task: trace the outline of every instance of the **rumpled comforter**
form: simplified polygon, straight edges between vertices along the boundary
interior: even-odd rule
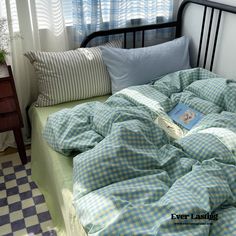
[[[146,85],[127,88],[113,95],[104,103],[94,102],[83,104],[71,109],[66,109],[51,115],[48,119],[43,135],[49,144],[57,151],[69,156],[74,156],[73,181],[74,204],[80,221],[89,235],[169,235],[173,236],[196,235],[200,236],[209,235],[217,236],[224,235],[236,235],[236,108],[235,104],[236,92],[235,82],[224,79],[206,70],[198,68],[173,73],[163,77],[150,85]],[[154,121],[158,116],[164,116],[168,118],[167,113],[178,103],[183,103],[205,114],[203,119],[180,139],[176,140],[171,139]]]

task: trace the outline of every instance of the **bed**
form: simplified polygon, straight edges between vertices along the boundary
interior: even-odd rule
[[[49,209],[54,223],[59,235],[87,235],[86,232],[90,232],[89,235],[96,235],[100,233],[102,235],[122,235],[123,231],[125,235],[148,235],[158,231],[142,231],[142,224],[146,226],[147,222],[141,217],[137,217],[136,222],[142,222],[140,228],[133,222],[129,221],[129,216],[134,218],[141,213],[139,212],[133,213],[127,216],[128,225],[133,225],[138,231],[132,231],[130,226],[130,231],[122,224],[115,225],[113,231],[102,231],[102,226],[98,224],[106,224],[110,225],[109,218],[114,219],[117,217],[117,212],[114,212],[114,209],[110,209],[111,214],[107,211],[103,212],[104,221],[93,225],[88,219],[94,214],[100,214],[95,210],[88,213],[90,214],[84,216],[84,211],[88,210],[91,203],[90,195],[82,204],[80,202],[80,198],[82,198],[93,191],[93,187],[91,186],[90,192],[84,192],[77,200],[84,208],[77,207],[77,211],[79,208],[81,218],[77,216],[76,211],[72,202],[73,196],[73,159],[65,156],[59,152],[74,156],[74,152],[78,153],[78,150],[68,148],[69,150],[64,149],[63,143],[58,144],[54,144],[55,139],[47,139],[48,143],[46,141],[42,136],[42,133],[45,127],[48,116],[65,108],[72,108],[79,104],[89,102],[92,104],[96,101],[107,104],[108,103],[124,107],[129,103],[128,108],[129,110],[138,100],[138,108],[141,112],[143,106],[150,107],[144,109],[143,116],[145,116],[146,110],[155,108],[156,110],[156,103],[152,106],[150,101],[156,100],[164,106],[166,106],[166,110],[169,110],[171,106],[168,105],[168,101],[162,96],[153,95],[153,85],[155,88],[155,83],[159,83],[159,81],[153,81],[151,88],[147,87],[139,89],[133,89],[131,95],[129,90],[120,90],[124,92],[117,92],[114,101],[110,97],[110,95],[99,96],[87,99],[81,99],[78,101],[63,103],[46,107],[42,107],[32,106],[30,110],[30,114],[32,129],[32,149],[31,153],[32,157],[32,178],[37,184],[44,195]],[[142,37],[141,41],[141,45],[144,46],[145,38],[145,31],[152,29],[159,29],[163,28],[176,27],[176,38],[181,36],[182,18],[185,7],[190,3],[192,3],[203,6],[203,22],[201,27],[200,42],[197,49],[193,49],[192,55],[194,67],[202,66],[204,68],[208,67],[210,71],[213,70],[214,66],[215,54],[217,47],[218,34],[222,16],[222,12],[236,13],[236,8],[220,4],[206,1],[184,1],[179,10],[177,22],[172,22],[153,25],[133,27],[134,28],[116,29],[107,31],[95,32],[82,42],[82,47],[85,47],[89,41],[95,37],[117,34],[124,34],[124,47],[126,47],[127,34],[131,32],[133,35],[133,48],[136,44],[136,32],[141,32]],[[165,82],[161,85],[159,84],[159,87],[163,86],[163,90],[157,92],[161,92],[166,96],[165,84],[171,87],[170,81],[173,76],[181,81],[182,76],[184,79],[187,75],[188,78],[197,77],[197,80],[192,80],[182,88],[181,92],[187,92],[183,91],[194,82],[203,81],[209,78],[217,78],[217,80],[213,81],[213,85],[219,83],[218,89],[222,88],[222,84],[219,81],[218,76],[214,75],[210,72],[203,69],[186,69],[180,72],[175,72],[168,75],[160,80]],[[158,189],[158,186],[163,184],[166,181],[166,176],[161,177],[163,183],[157,182],[157,184],[150,185],[148,178],[149,175],[143,174],[147,178],[144,180],[139,180],[140,175],[135,175],[136,182],[126,182],[119,181],[123,184],[117,188],[121,194],[122,188],[131,190],[133,185],[136,192],[139,188],[143,191],[150,191],[150,193],[155,195],[151,189],[162,192],[167,188],[163,185],[163,188]],[[227,231],[222,231],[222,228],[218,227],[217,234],[214,234],[214,230],[212,235],[219,235],[223,232],[223,235],[233,235],[236,231],[232,226],[225,224],[228,222],[234,223],[231,218],[226,218],[230,215],[235,215],[235,210],[233,206],[228,210],[221,209],[222,214],[226,220],[219,221],[221,225],[229,227]],[[196,214],[191,217],[191,210],[188,215],[186,208],[181,212],[172,212],[171,216],[172,220],[188,220],[188,218],[192,217],[192,219],[197,217]],[[212,29],[212,21],[214,10],[219,11],[216,18],[216,26],[215,37],[213,38],[210,33],[206,34],[203,28],[206,28],[205,24],[209,24],[209,33]],[[208,109],[212,113],[218,113],[222,111],[219,107],[226,106],[219,103],[218,106],[207,104],[204,108],[206,114]],[[189,231],[187,235],[203,235],[202,232],[206,235],[210,234],[209,228],[198,231],[194,227],[194,231]],[[180,233],[175,235],[182,235],[184,228],[180,223],[178,226],[173,229],[177,231],[168,232],[170,235],[174,235],[179,232]],[[101,142],[101,140],[97,141],[92,140],[95,142],[89,145],[91,146],[80,147],[77,149],[86,153],[92,147]],[[230,195],[225,201],[229,201],[228,204],[235,204],[233,200],[234,192],[233,193],[229,190],[225,192]],[[233,121],[225,124],[230,126],[231,134],[233,138],[235,133]],[[209,22],[206,19],[206,9],[215,9],[211,11]],[[225,114],[224,119],[231,119],[235,120],[235,117],[232,115],[235,111],[230,114]],[[228,174],[231,175],[231,189],[234,188],[233,181],[234,177],[233,170]],[[60,113],[60,119],[64,118],[72,110],[68,110],[64,113]],[[232,141],[231,146],[228,150],[235,155],[234,143]],[[184,197],[184,191],[177,191],[180,197],[179,201],[181,202],[181,197],[188,201]],[[148,96],[149,100],[145,103],[142,96],[146,94],[150,94]],[[177,183],[176,189],[181,189],[181,185],[185,184],[181,181]],[[147,189],[142,189],[139,184],[143,181],[146,185]],[[52,125],[45,131],[51,134],[56,131],[51,130]],[[52,115],[51,123],[56,124],[57,119]],[[100,103],[97,113],[101,112],[104,108]],[[117,209],[122,209],[122,204],[114,201],[117,205]],[[234,160],[229,158],[229,167],[234,164]],[[169,201],[173,200],[173,204],[177,204],[169,195],[169,198],[162,200]],[[164,140],[165,138],[162,133],[158,133],[161,138],[160,142]],[[232,112],[234,108],[227,104],[227,108]],[[207,45],[204,54],[203,52],[203,44]],[[161,146],[170,144],[169,139]],[[186,151],[187,147],[183,148],[179,142],[176,146],[180,145],[182,149]],[[107,204],[106,209],[112,208],[112,205]],[[96,176],[95,170],[88,170]],[[114,180],[107,183],[108,186],[113,184]],[[164,227],[171,229],[170,225],[166,224]],[[214,218],[219,213],[215,211],[215,215],[211,214]],[[217,187],[212,191],[216,195]],[[94,202],[103,200],[94,198]],[[146,198],[152,201],[152,197],[148,196]],[[146,218],[151,218],[150,215],[144,215]],[[209,49],[209,45],[213,45],[211,51]],[[54,151],[50,146],[54,147],[58,151]],[[84,172],[82,170],[78,170],[78,176],[80,172]],[[108,193],[112,193],[112,187],[108,192]],[[140,106],[140,93],[141,95],[141,107]],[[64,126],[59,126],[59,131]],[[224,95],[223,91],[219,99]],[[124,97],[130,97],[124,101]],[[161,112],[158,108],[155,112]],[[154,116],[149,110],[150,116]],[[103,190],[103,184],[99,187]],[[213,204],[217,204],[217,199],[215,203],[213,200]],[[234,97],[230,99],[234,102]],[[106,117],[102,117],[104,122]],[[91,154],[96,156],[96,152]],[[188,182],[188,178],[183,180]],[[148,208],[148,201],[147,203],[147,207],[150,211],[150,207]],[[223,122],[220,126],[224,127]],[[177,95],[175,99],[179,100]],[[74,125],[80,125],[79,122]],[[147,169],[151,170],[152,168],[148,167]],[[153,175],[158,173],[154,171]],[[193,177],[188,176],[190,180]],[[154,202],[151,208],[155,206]],[[132,100],[135,95],[136,99]],[[205,83],[202,87],[206,87]],[[108,111],[107,117],[109,117],[109,113]],[[216,118],[214,119],[218,120],[221,118]],[[104,133],[103,137],[107,137]],[[139,162],[144,165],[146,163]],[[101,177],[97,176],[97,180]],[[210,221],[214,221],[213,217]],[[208,57],[211,52],[211,57]],[[100,165],[95,164],[95,167]],[[208,184],[215,184],[213,182]],[[157,140],[158,137],[154,136]],[[172,93],[175,93],[173,89]],[[94,107],[92,110],[96,110]],[[82,177],[78,177],[79,180]],[[231,196],[231,202],[229,200]],[[209,197],[209,203],[211,200]],[[208,219],[210,217],[208,213]],[[198,232],[195,234],[192,232]],[[193,90],[196,89],[194,86]],[[205,124],[207,127],[208,123]],[[206,206],[205,210],[208,209]],[[100,217],[102,219],[101,214]]]

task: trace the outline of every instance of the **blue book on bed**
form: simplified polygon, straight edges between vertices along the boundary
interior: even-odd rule
[[[178,124],[185,128],[185,129],[189,130],[195,125],[202,119],[204,115],[201,113],[191,108],[184,104],[180,103],[176,105],[168,114],[172,119],[174,121]]]

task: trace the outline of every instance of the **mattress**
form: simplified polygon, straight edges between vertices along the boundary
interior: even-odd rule
[[[29,111],[32,128],[31,165],[32,165],[32,178],[36,183],[41,191],[43,193],[55,227],[59,235],[86,235],[76,216],[72,201],[72,158],[66,157],[50,148],[49,146],[42,137],[42,131],[45,125],[48,116],[53,113],[65,108],[70,108],[85,102],[96,101],[104,102],[109,96],[103,96],[90,99],[66,103],[48,107],[38,107],[32,106]]]

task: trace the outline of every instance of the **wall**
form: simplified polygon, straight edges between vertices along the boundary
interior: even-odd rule
[[[213,71],[216,73],[228,78],[236,79],[236,26],[236,15],[227,13],[223,13],[222,16],[218,39],[217,47],[216,51]],[[184,21],[183,34],[189,36],[191,40],[190,48],[191,58],[191,64],[195,66],[197,59],[197,55],[201,29],[203,13],[204,7],[193,4],[189,4],[189,5],[186,9],[184,17]],[[215,30],[218,13],[216,10],[213,20],[212,31],[211,37],[212,43],[215,36]],[[230,5],[236,6],[236,1],[230,0],[217,0],[216,2],[227,4],[232,4]],[[205,37],[207,36],[208,30],[208,26],[210,15],[210,11],[208,11],[207,14],[205,30]],[[208,55],[209,60],[211,57],[213,44],[210,44]],[[203,51],[202,55],[205,54],[205,50],[206,40],[203,40]],[[211,67],[210,66],[210,59],[207,63],[207,68]],[[203,62],[203,58],[201,58],[201,66]]]

